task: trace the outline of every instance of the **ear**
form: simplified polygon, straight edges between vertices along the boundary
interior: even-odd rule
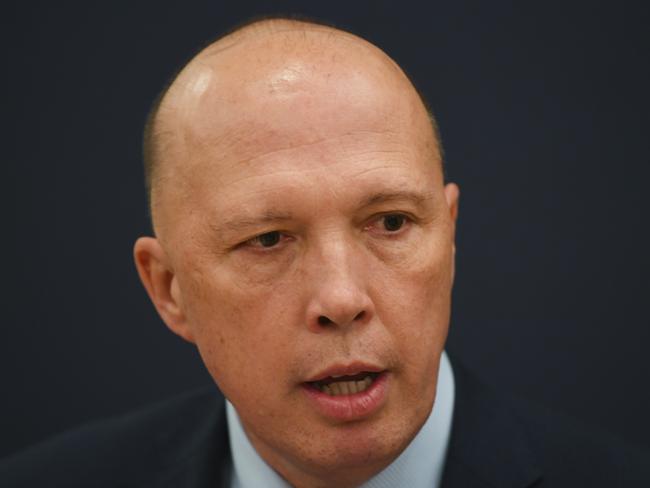
[[[453,253],[452,268],[452,284],[455,276],[455,257],[456,253],[455,236],[456,223],[458,215],[458,210],[460,191],[458,185],[449,182],[444,189],[445,196],[451,219],[452,229],[452,249]]]
[[[458,185],[454,183],[449,183],[445,185],[444,192],[445,196],[454,228],[457,220],[458,212],[458,207],[460,192]]]
[[[194,343],[194,338],[190,330],[183,308],[182,296],[175,273],[169,263],[168,257],[157,239],[153,237],[140,237],[134,245],[134,260],[140,278],[147,292],[157,311],[170,330],[189,342]]]

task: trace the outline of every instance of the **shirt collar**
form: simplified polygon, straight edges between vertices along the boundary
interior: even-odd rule
[[[408,446],[390,465],[363,484],[361,488],[388,488],[396,486],[408,486],[412,488],[438,488],[442,477],[451,428],[455,391],[453,372],[447,354],[442,352],[438,378],[436,399],[432,411],[422,427]],[[230,444],[234,467],[231,488],[257,488],[261,486],[269,488],[289,488],[289,484],[282,478],[261,458],[252,445],[244,431],[237,413],[231,403],[226,401],[226,411]]]

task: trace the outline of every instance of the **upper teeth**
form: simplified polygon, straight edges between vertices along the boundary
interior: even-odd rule
[[[354,394],[365,391],[370,386],[372,382],[371,376],[366,376],[363,380],[355,381],[335,381],[328,384],[320,386],[321,391],[325,393],[333,396]]]

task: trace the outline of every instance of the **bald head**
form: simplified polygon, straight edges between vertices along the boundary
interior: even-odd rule
[[[396,459],[430,415],[435,396],[438,367],[447,331],[454,270],[454,238],[458,187],[443,182],[439,148],[427,111],[412,84],[399,67],[377,47],[351,34],[315,24],[268,20],[242,29],[205,48],[181,71],[162,98],[150,129],[151,200],[155,237],[141,237],[133,250],[140,276],[161,316],[173,332],[196,345],[208,370],[239,415],[246,434],[260,456],[293,486],[358,486]],[[384,380],[374,388],[340,400],[318,397],[306,386],[328,368],[343,364],[371,364]]]
[[[149,116],[144,137],[145,174],[153,223],[157,233],[163,222],[172,218],[164,208],[171,201],[178,203],[191,193],[191,178],[204,164],[239,164],[257,156],[262,144],[265,152],[278,151],[297,145],[312,144],[331,135],[326,129],[342,117],[349,119],[362,118],[369,105],[374,107],[376,124],[367,123],[366,131],[385,130],[380,121],[393,117],[401,117],[417,131],[425,121],[424,145],[430,146],[432,161],[441,162],[441,151],[436,125],[416,90],[398,65],[377,47],[350,33],[319,24],[285,19],[273,19],[250,23],[215,41],[200,52],[182,69],[156,103]],[[201,159],[201,149],[208,146],[219,149],[211,151],[209,161]]]

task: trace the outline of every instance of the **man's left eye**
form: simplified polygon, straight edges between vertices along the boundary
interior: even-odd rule
[[[383,221],[383,226],[386,231],[391,232],[395,232],[399,230],[403,226],[406,221],[406,216],[399,214],[390,214],[382,217]]]
[[[263,248],[272,248],[278,245],[282,240],[283,236],[281,232],[277,231],[271,231],[257,236],[248,240],[244,244],[252,247]]]
[[[393,214],[385,214],[374,217],[372,221],[367,225],[366,230],[371,231],[372,233],[386,236],[395,235],[399,235],[406,230],[407,225],[412,221],[407,214],[395,213]]]

